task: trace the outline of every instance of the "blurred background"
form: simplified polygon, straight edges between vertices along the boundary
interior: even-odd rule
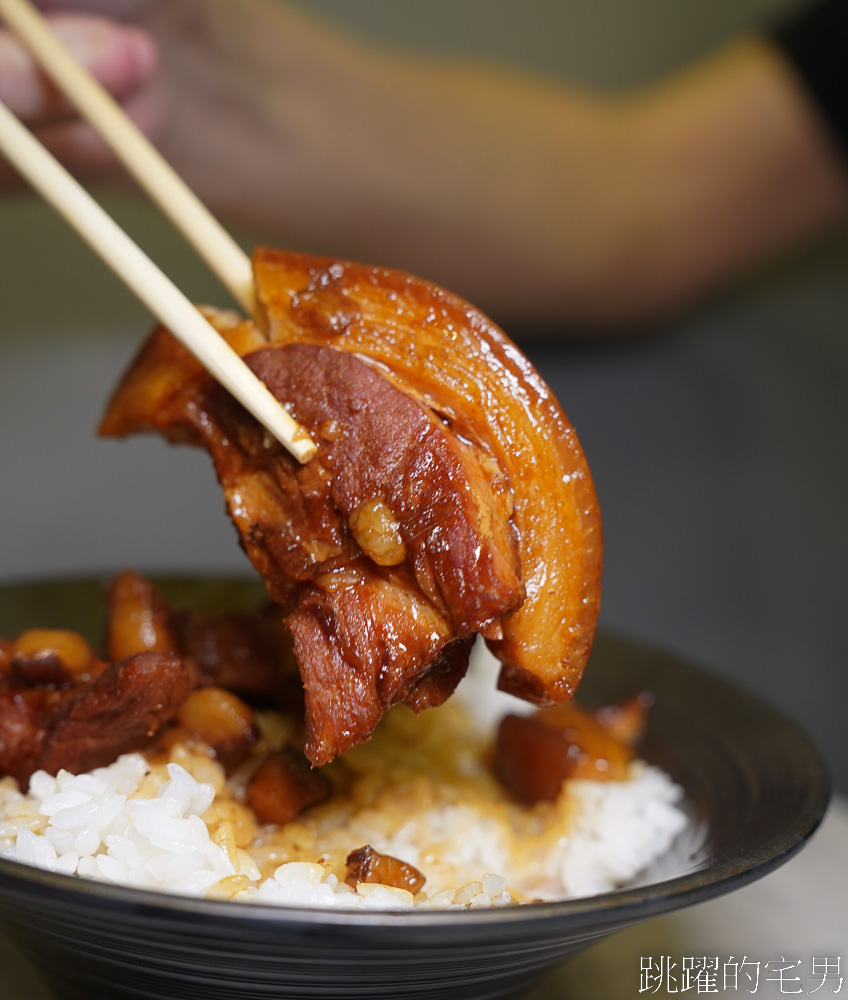
[[[602,625],[685,655],[754,690],[800,722],[825,752],[838,787],[848,791],[848,677],[843,606],[848,592],[848,390],[848,238],[819,244],[702,304],[685,316],[630,341],[592,346],[509,328],[553,387],[581,438],[596,479],[604,518],[606,553]],[[0,582],[80,574],[110,574],[118,569],[251,572],[234,538],[207,456],[152,440],[98,441],[94,430],[112,387],[152,324],[149,316],[53,213],[28,195],[0,200]],[[372,38],[422,51],[466,53],[613,90],[649,81],[707,51],[740,31],[767,23],[800,4],[772,0],[595,0],[591,4],[542,0],[358,0],[314,0],[300,5]],[[179,237],[146,204],[110,196],[105,205],[194,300],[225,304],[223,293]],[[267,234],[237,232],[247,249]]]

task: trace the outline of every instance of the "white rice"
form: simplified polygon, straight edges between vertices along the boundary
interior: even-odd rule
[[[626,883],[667,850],[687,821],[678,805],[682,792],[663,772],[638,760],[631,765],[627,782],[568,781],[558,801],[527,809],[506,800],[485,766],[485,741],[469,738],[468,716],[446,706],[416,719],[389,713],[385,734],[350,752],[346,764],[358,781],[348,798],[318,807],[279,832],[255,827],[215,761],[177,747],[179,761],[156,767],[141,754],[128,754],[86,775],[34,773],[25,795],[9,777],[0,781],[0,856],[69,875],[166,892],[269,904],[370,909],[493,907],[520,901],[593,895]],[[367,843],[420,869],[428,880],[419,895],[392,886],[361,884],[354,889],[343,881],[345,854]]]

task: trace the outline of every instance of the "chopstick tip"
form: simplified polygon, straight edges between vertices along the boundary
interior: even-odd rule
[[[287,446],[294,457],[302,464],[306,464],[316,456],[318,449],[307,432],[299,425],[292,437],[290,445]]]

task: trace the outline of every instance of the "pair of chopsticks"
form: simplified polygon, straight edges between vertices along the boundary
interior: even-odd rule
[[[0,150],[30,184],[45,198],[197,359],[219,381],[301,462],[307,462],[317,452],[312,440],[197,309],[15,116],[0,102]],[[123,164],[187,238],[250,316],[257,310],[250,260],[98,82],[79,64],[28,0],[0,0],[0,15],[68,99],[103,138]]]

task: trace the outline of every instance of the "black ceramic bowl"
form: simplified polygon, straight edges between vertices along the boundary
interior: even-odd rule
[[[827,777],[818,753],[790,721],[736,687],[678,659],[611,636],[599,636],[581,692],[587,701],[614,701],[648,688],[656,698],[641,751],[684,787],[691,823],[668,855],[630,887],[588,898],[486,911],[388,913],[323,911],[255,906],[176,897],[82,881],[9,862],[0,862],[0,917],[10,938],[33,960],[57,997],[246,1000],[253,998],[459,998],[507,996],[528,987],[550,964],[629,924],[718,896],[768,873],[798,850],[818,825],[828,801]],[[28,626],[73,627],[96,636],[102,603],[98,585],[90,580],[0,588],[0,635],[13,635]],[[167,596],[179,604],[209,607],[246,606],[257,600],[257,586],[236,581],[166,581]]]

